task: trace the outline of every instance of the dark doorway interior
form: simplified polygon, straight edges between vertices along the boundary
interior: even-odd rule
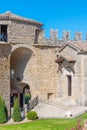
[[[7,41],[7,25],[0,25],[0,41]]]
[[[20,93],[20,108],[23,108],[23,93]]]
[[[67,76],[68,80],[68,96],[71,96],[72,92],[71,93],[72,88],[72,84],[71,86],[72,82],[72,77],[69,75]]]
[[[18,99],[18,94],[16,93],[12,94],[11,93],[10,100],[10,104],[12,108],[14,106],[14,102],[17,97]]]
[[[51,99],[51,96],[54,94],[52,93],[48,93],[47,95],[47,99]]]

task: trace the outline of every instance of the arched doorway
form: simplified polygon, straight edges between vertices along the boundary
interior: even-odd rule
[[[18,98],[19,100],[20,108],[23,109],[25,103],[26,104],[28,104],[31,97],[31,95],[30,86],[28,84],[24,83],[20,83],[19,85],[18,83],[18,86],[15,90],[11,91],[11,97],[10,95],[11,101],[11,107],[13,107],[15,98]],[[26,103],[26,102],[27,102],[28,103]]]
[[[24,103],[25,104],[28,104],[31,96],[30,86],[26,83],[21,83],[20,85],[19,83],[20,94],[19,94],[20,108],[23,108],[24,107]],[[26,102],[27,102],[28,103],[26,103]]]
[[[16,49],[12,52],[10,60],[10,73],[11,71],[10,83],[11,87],[10,85],[10,95],[11,95],[10,99],[11,107],[13,107],[14,101],[16,97],[18,98],[20,103],[20,107],[23,108],[24,100],[24,94],[26,89],[23,89],[26,88],[29,90],[30,90],[30,88],[28,84],[27,83],[23,83],[23,79],[25,78],[24,75],[25,70],[29,67],[28,65],[29,63],[33,52],[29,49],[27,48],[21,47]]]
[[[29,104],[29,100],[31,99],[31,95],[30,86],[27,84],[25,84],[23,88],[24,101],[23,104]]]

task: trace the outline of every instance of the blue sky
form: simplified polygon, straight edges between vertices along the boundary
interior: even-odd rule
[[[58,29],[59,31],[59,36],[61,39],[62,35],[62,31],[65,30],[69,31],[71,32],[71,36],[73,39],[74,35],[74,31],[75,32],[79,31],[83,33],[83,39],[85,39],[85,35],[87,31],[87,0],[42,0],[44,1],[40,0],[1,0],[0,3],[0,13],[4,13],[4,12],[9,10],[10,11],[14,13],[25,17],[34,19],[43,23],[44,23],[45,33],[46,31],[46,35],[48,38],[50,31],[50,29]]]

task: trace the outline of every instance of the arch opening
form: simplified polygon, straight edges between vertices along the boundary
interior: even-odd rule
[[[29,66],[26,65],[29,64],[31,57],[33,52],[29,49],[22,47],[20,48],[18,48],[13,51],[11,56],[10,59],[10,74],[11,72],[10,80],[10,96],[11,94],[10,99],[10,103],[11,107],[13,107],[15,98],[18,98],[20,103],[20,107],[23,109],[25,103],[25,99],[23,98],[25,98],[25,94],[31,95],[30,94],[30,86],[26,83],[23,82],[24,77],[25,79],[24,74],[25,71]]]

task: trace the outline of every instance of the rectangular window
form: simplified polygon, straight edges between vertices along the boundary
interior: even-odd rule
[[[35,43],[38,43],[38,38],[40,30],[36,30],[35,33]]]
[[[7,25],[0,25],[0,41],[4,41],[7,42]]]
[[[47,95],[47,99],[52,99],[54,95],[54,93],[48,93]]]

